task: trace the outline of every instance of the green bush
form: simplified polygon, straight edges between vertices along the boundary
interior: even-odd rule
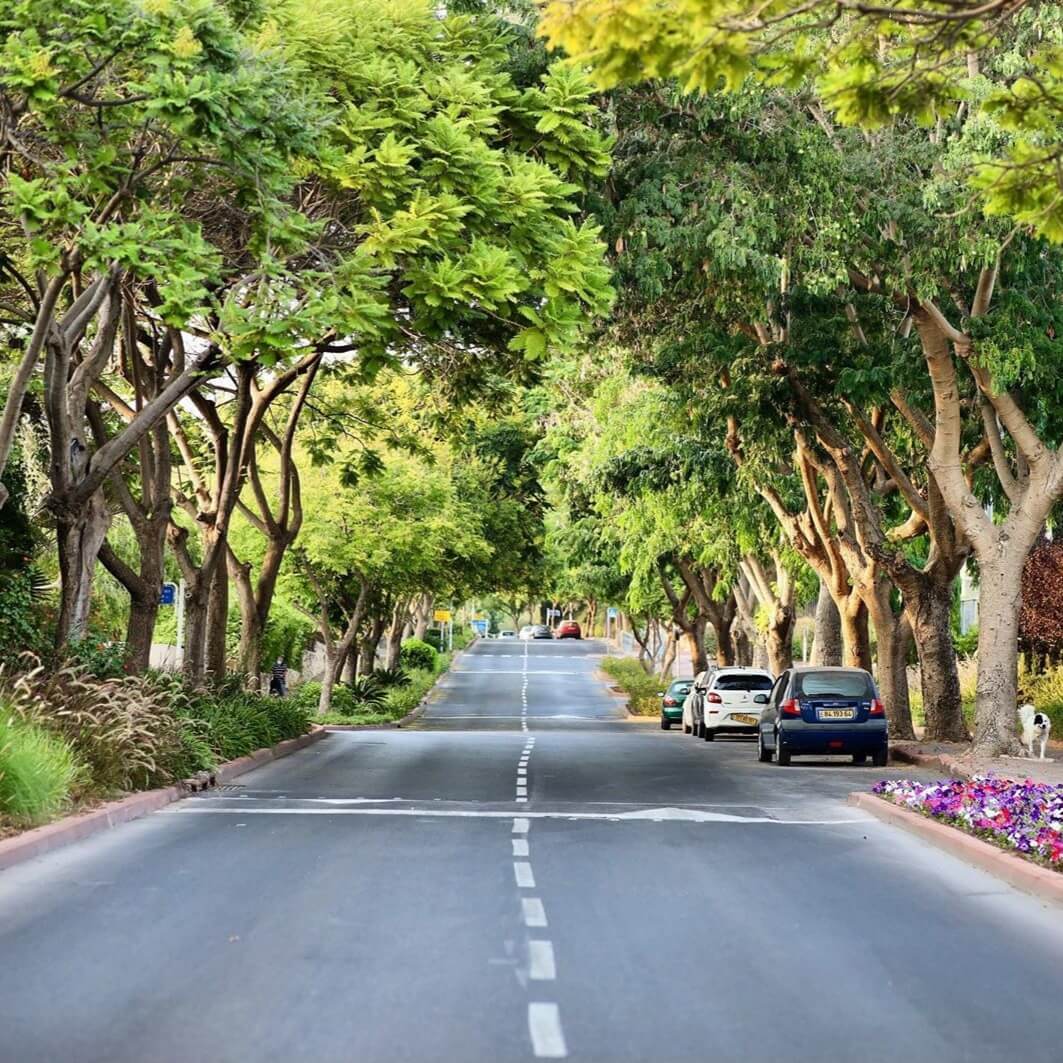
[[[413,637],[403,642],[400,653],[400,662],[402,667],[410,671],[420,669],[430,671],[435,671],[439,654],[429,643]]]
[[[408,674],[403,668],[381,668],[373,671],[372,676],[380,685],[386,688],[395,687],[399,687],[409,685],[410,679]]]
[[[309,729],[311,713],[295,698],[266,697],[254,692],[242,691],[220,695],[210,692],[191,695],[188,711],[191,721],[201,721],[206,726],[202,736],[220,760],[234,759],[304,733]]]
[[[20,718],[4,704],[0,703],[0,814],[20,825],[29,826],[46,821],[66,807],[83,776],[83,770],[69,744],[60,737],[50,733],[43,728]]]
[[[657,695],[665,681],[647,672],[635,658],[624,658],[604,657],[601,663],[601,667],[629,697],[628,709],[635,715],[655,715],[660,712],[661,703]]]
[[[957,656],[964,658],[971,658],[976,654],[978,641],[978,629],[976,625],[963,634],[955,633],[951,636]]]

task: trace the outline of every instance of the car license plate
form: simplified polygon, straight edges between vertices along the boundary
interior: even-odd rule
[[[752,715],[740,713],[735,713],[731,715],[731,719],[740,723],[750,725],[754,725],[759,722],[758,718]]]
[[[853,719],[856,712],[852,709],[821,709],[818,714],[820,719]]]

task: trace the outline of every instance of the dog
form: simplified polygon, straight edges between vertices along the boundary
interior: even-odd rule
[[[1051,729],[1051,721],[1047,714],[1036,710],[1032,704],[1025,704],[1019,707],[1018,713],[1022,729],[1022,742],[1030,757],[1034,757],[1034,743],[1040,741],[1040,759],[1045,759],[1045,752]]]

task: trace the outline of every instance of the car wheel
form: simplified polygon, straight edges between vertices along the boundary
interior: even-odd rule
[[[694,733],[697,738],[703,738],[704,732],[705,727],[703,722],[700,721],[696,724]]]
[[[789,750],[783,749],[778,733],[776,733],[775,742],[775,761],[780,766],[788,766],[791,762],[791,754]]]
[[[682,730],[684,734],[690,734],[691,730],[684,721],[682,726]]]
[[[874,753],[872,761],[875,767],[886,767],[888,760],[888,747],[884,747]]]
[[[852,763],[855,765],[860,765],[865,764],[867,759],[866,754],[854,754],[852,758]]]
[[[713,741],[715,737],[715,733],[714,729],[708,728],[703,725],[702,730],[702,735],[705,741],[709,742]]]
[[[772,752],[765,747],[763,739],[763,732],[758,729],[758,736],[757,740],[758,752],[758,761],[762,763],[769,763],[772,758]]]
[[[670,730],[671,725],[671,721],[669,719],[662,715],[661,720],[661,730]]]

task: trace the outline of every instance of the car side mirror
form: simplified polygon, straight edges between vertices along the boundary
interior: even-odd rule
[[[656,695],[657,697],[662,698],[666,695],[664,691],[658,691]]]
[[[764,693],[760,693],[755,695],[753,699],[754,703],[763,705],[768,704],[769,700],[769,696]]]
[[[707,690],[707,688],[703,686],[697,686],[694,690],[698,693],[705,693]]]

